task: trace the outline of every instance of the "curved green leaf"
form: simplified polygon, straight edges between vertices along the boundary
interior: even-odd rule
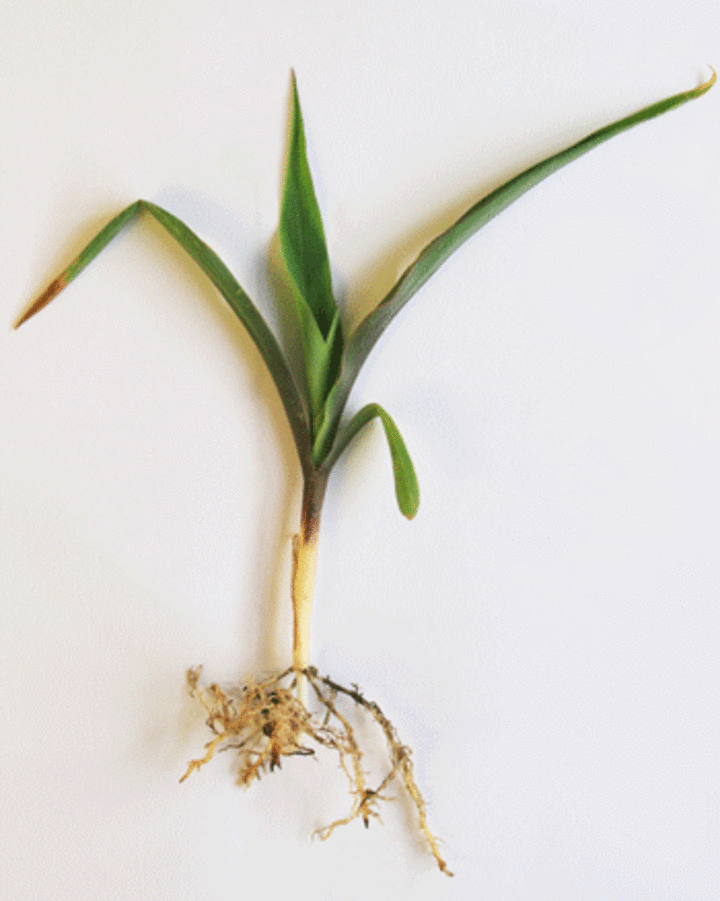
[[[342,351],[342,336],[337,308],[332,291],[330,268],[322,220],[313,185],[307,155],[303,121],[295,77],[293,72],[293,113],[279,228],[280,248],[291,282],[300,325],[310,406],[313,416],[319,412],[337,372]]]
[[[392,418],[379,404],[371,403],[362,408],[350,421],[340,433],[333,449],[323,466],[324,471],[329,472],[348,445],[361,429],[375,417],[379,417],[383,425],[391,454],[397,502],[402,514],[409,519],[414,518],[419,506],[419,487],[413,464],[403,439]]]
[[[16,322],[16,328],[44,307],[91,262],[119,231],[137,214],[143,211],[149,212],[186,251],[215,285],[248,331],[270,371],[285,409],[302,464],[305,469],[312,466],[310,429],[299,392],[276,339],[258,310],[217,254],[181,221],[161,207],[144,200],[138,200],[120,213],[94,237],[76,258]]]
[[[406,270],[379,306],[362,321],[349,340],[344,354],[340,373],[328,398],[323,419],[315,437],[314,458],[317,465],[330,450],[349,393],[364,362],[381,335],[400,310],[449,257],[473,234],[526,192],[553,173],[605,141],[641,123],[664,113],[704,94],[716,81],[714,70],[712,78],[695,89],[674,95],[594,132],[566,149],[531,167],[507,182],[473,205],[461,218],[424,248],[415,261]]]

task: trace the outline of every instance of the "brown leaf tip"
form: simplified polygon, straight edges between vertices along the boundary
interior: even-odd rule
[[[28,309],[16,322],[14,328],[17,328],[24,323],[51,302],[57,294],[61,292],[67,285],[67,281],[64,275],[54,280],[48,287],[32,304]]]

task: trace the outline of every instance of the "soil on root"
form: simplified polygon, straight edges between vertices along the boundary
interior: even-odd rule
[[[414,779],[410,748],[400,742],[394,727],[376,703],[365,698],[356,685],[347,688],[326,677],[320,676],[313,666],[299,672],[291,668],[282,673],[259,680],[251,680],[236,689],[224,691],[215,682],[206,687],[200,686],[201,667],[187,672],[188,691],[201,702],[207,713],[207,724],[215,736],[206,744],[204,756],[190,762],[181,782],[211,759],[218,751],[237,750],[240,761],[238,783],[246,788],[264,772],[281,768],[283,757],[315,754],[312,742],[338,753],[340,765],[348,780],[353,803],[348,815],[317,831],[323,840],[328,838],[336,828],[360,817],[367,829],[371,817],[380,821],[379,802],[393,800],[382,793],[394,779],[402,782],[417,811],[419,828],[425,837],[441,871],[452,876],[439,852],[438,841],[429,830],[426,818],[426,805]],[[375,787],[370,787],[362,763],[363,754],[348,716],[338,706],[338,699],[347,699],[376,723],[385,737],[389,762],[387,773]],[[313,690],[318,710],[311,712],[298,698],[296,692],[298,676],[304,676]]]

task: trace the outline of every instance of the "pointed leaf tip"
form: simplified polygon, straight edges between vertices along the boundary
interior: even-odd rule
[[[717,75],[716,71],[713,66],[709,65],[712,75],[708,81],[704,83],[697,89],[700,94],[707,92],[715,83],[717,79]]]
[[[49,304],[66,286],[67,282],[64,274],[54,280],[46,289],[30,306],[18,319],[14,325],[15,330],[18,328]]]

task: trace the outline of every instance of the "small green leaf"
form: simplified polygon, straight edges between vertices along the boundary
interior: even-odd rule
[[[329,472],[348,445],[361,429],[375,417],[379,417],[383,425],[391,454],[397,502],[402,514],[409,519],[413,518],[417,512],[420,500],[419,487],[413,464],[403,439],[393,419],[379,404],[371,403],[362,408],[350,421],[339,434],[332,453],[322,467]]]
[[[349,340],[343,358],[340,372],[327,400],[321,425],[315,432],[314,458],[317,465],[329,451],[350,391],[365,360],[388,325],[409,300],[456,250],[482,227],[530,189],[559,169],[605,141],[643,122],[660,115],[704,94],[716,81],[714,70],[711,79],[694,89],[666,98],[612,124],[598,130],[568,148],[525,170],[477,202],[454,224],[425,247],[384,299],[360,324]]]
[[[313,185],[307,157],[304,128],[296,82],[293,73],[293,113],[279,228],[280,248],[291,282],[300,328],[310,409],[313,418],[319,413],[329,390],[336,377],[343,346],[343,342],[337,307],[332,292],[330,268],[322,220]]]
[[[215,285],[248,331],[270,371],[284,406],[303,467],[312,466],[310,429],[299,392],[276,339],[258,310],[217,254],[181,221],[167,211],[147,201],[138,200],[120,213],[94,237],[76,258],[16,322],[17,328],[46,305],[95,258],[110,241],[134,216],[143,211],[149,212],[186,251]]]

